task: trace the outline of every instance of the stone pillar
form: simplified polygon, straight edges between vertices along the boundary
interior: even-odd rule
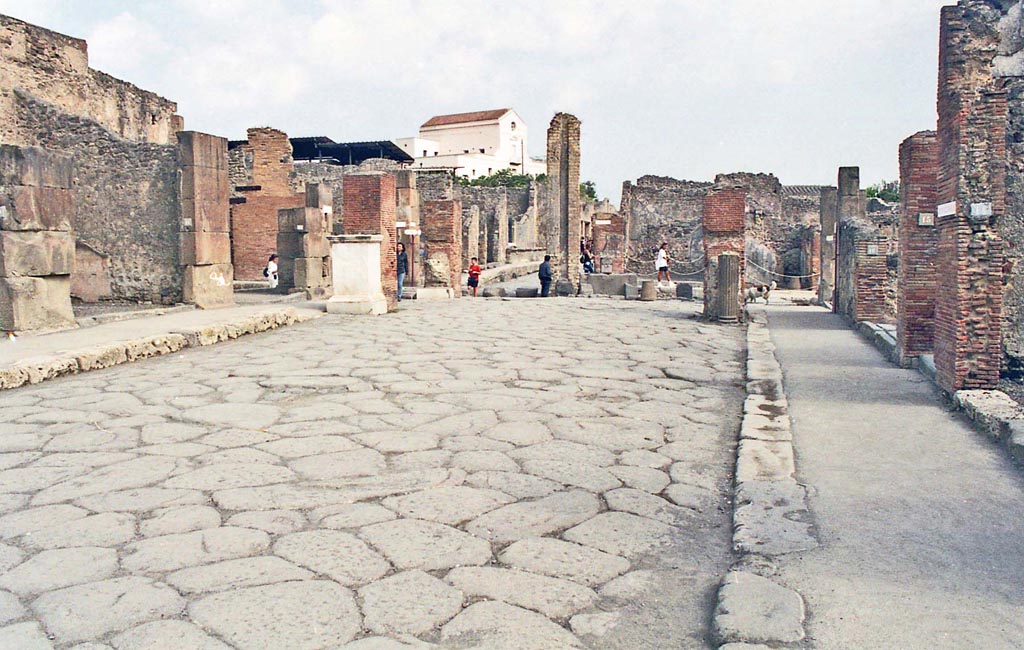
[[[480,240],[481,223],[480,225],[480,209],[478,205],[465,206],[465,204],[462,209],[462,262],[464,266],[468,265],[472,257],[478,257],[478,243]]]
[[[377,235],[381,237],[379,255],[381,284],[389,312],[397,307],[396,210],[396,185],[394,176],[383,172],[362,172],[343,176],[343,227],[345,235]]]
[[[423,241],[426,251],[426,259],[424,267],[424,289],[417,292],[417,300],[437,298],[454,298],[461,295],[462,249],[462,207],[460,201],[443,200],[445,201],[425,201],[422,206],[422,219]]]
[[[899,229],[899,256],[897,314],[897,346],[901,365],[910,366],[916,357],[932,352],[937,281],[935,263],[937,248],[937,235],[935,224],[937,165],[937,144],[935,131],[924,131],[907,138],[899,148],[901,201]]]
[[[627,244],[627,225],[625,217],[619,214],[599,214],[595,216],[593,224],[593,251],[596,257],[595,265],[599,273],[625,273],[625,267]]]
[[[422,272],[422,258],[417,253],[419,249],[421,232],[420,225],[421,199],[416,184],[416,172],[409,170],[395,171],[396,185],[396,233],[399,241],[405,245],[409,267],[408,274],[405,280],[406,286],[418,286]]]
[[[500,195],[492,211],[488,212],[486,251],[486,263],[505,264],[508,241],[508,207],[507,192],[504,188],[500,188]]]
[[[233,267],[231,261],[229,186],[226,139],[193,131],[182,131],[177,134],[181,169],[181,223],[179,264],[184,267],[184,301],[204,309],[233,305]]]
[[[992,389],[998,385],[1002,354],[1002,319],[1004,243],[995,228],[1006,207],[1006,161],[1007,95],[991,77],[991,64],[999,41],[987,33],[980,33],[965,3],[941,9],[938,99],[939,116],[937,132],[938,152],[937,208],[938,252],[935,263],[938,282],[935,309],[934,351],[937,383],[949,393],[962,389]]]
[[[548,198],[545,202],[542,233],[545,247],[555,256],[557,279],[569,280],[575,288],[579,285],[579,252],[581,205],[579,186],[580,182],[580,120],[571,114],[557,113],[551,121],[547,136],[547,172]]]
[[[732,253],[724,253],[718,256],[717,280],[718,292],[718,321],[728,323],[735,323],[739,321],[740,304],[738,298],[740,294],[740,269],[743,256]]]
[[[846,268],[855,269],[856,262],[853,256],[856,250],[856,245],[844,246],[842,239],[842,224],[853,221],[860,223],[866,221],[866,202],[860,191],[859,167],[840,167],[838,173],[836,212],[835,266],[836,267],[835,282],[833,289],[833,311],[843,313],[838,304],[853,304],[856,294],[855,273],[845,273],[840,270]],[[840,258],[845,254],[852,256],[847,261]]]
[[[819,303],[833,303],[834,301],[837,224],[837,187],[826,187],[821,189],[820,202],[820,260],[819,265],[821,274],[818,286],[818,297]]]
[[[326,302],[326,312],[332,313],[381,315],[388,311],[388,302],[383,289],[381,271],[382,264],[381,257],[383,236],[379,234],[343,234],[329,236],[331,251],[330,257],[332,268],[332,297]]]
[[[718,257],[725,253],[732,253],[739,256],[739,290],[734,298],[739,301],[739,295],[743,288],[744,258],[745,250],[746,190],[741,187],[715,186],[705,196],[703,202],[703,243],[705,259],[704,288],[704,317],[713,320],[718,318],[720,306],[718,279]]]
[[[0,145],[0,330],[17,332],[61,329],[76,326],[71,303],[71,281],[75,252],[75,241],[72,232],[74,201],[72,192],[73,172],[71,159],[39,149]]]
[[[278,210],[278,222],[277,249],[279,257],[279,278],[281,291],[294,292],[305,292],[308,300],[329,298],[332,290],[330,248],[327,238],[333,227],[332,210],[333,199],[331,190],[325,185],[310,183],[305,186],[305,207]]]

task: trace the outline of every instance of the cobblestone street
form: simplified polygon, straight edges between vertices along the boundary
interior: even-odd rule
[[[460,300],[449,303],[403,303],[399,312],[376,318],[334,316],[233,342],[0,393],[0,648],[167,648],[310,648],[621,648],[712,647],[707,636],[718,584],[731,562],[731,475],[742,400],[743,331],[694,321],[695,303],[598,300]]]

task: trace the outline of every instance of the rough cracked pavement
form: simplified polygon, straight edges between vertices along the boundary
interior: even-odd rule
[[[694,307],[679,302],[641,303],[607,300],[462,300],[451,303],[404,304],[398,313],[377,317],[333,317],[236,342],[0,393],[0,648],[364,648],[627,648],[704,647],[715,589],[730,560],[728,485],[741,399],[741,331],[693,321]]]

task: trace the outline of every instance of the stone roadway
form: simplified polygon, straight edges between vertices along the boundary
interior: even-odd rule
[[[398,313],[377,318],[332,316],[274,333],[0,393],[0,648],[160,649],[360,648],[613,648],[707,647],[707,626],[718,582],[731,562],[729,490],[733,447],[741,404],[741,331],[692,321],[695,305],[678,302],[636,303],[600,299],[460,300],[450,303],[404,304]]]

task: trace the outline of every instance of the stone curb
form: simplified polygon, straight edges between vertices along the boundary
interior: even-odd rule
[[[734,489],[733,546],[740,559],[722,582],[713,619],[713,635],[722,650],[786,646],[804,640],[805,611],[803,599],[798,593],[777,583],[764,573],[772,574],[773,557],[814,549],[818,546],[806,500],[806,489],[796,482],[791,427],[783,385],[781,367],[776,358],[768,327],[766,312],[762,309],[748,310],[747,391],[738,447]]]
[[[16,388],[28,384],[35,384],[62,376],[105,368],[142,359],[170,354],[191,347],[200,347],[243,336],[270,330],[319,317],[318,313],[299,313],[293,307],[250,315],[238,320],[221,322],[202,327],[181,329],[158,335],[89,347],[50,356],[42,356],[23,360],[7,367],[0,368],[0,390]]]

